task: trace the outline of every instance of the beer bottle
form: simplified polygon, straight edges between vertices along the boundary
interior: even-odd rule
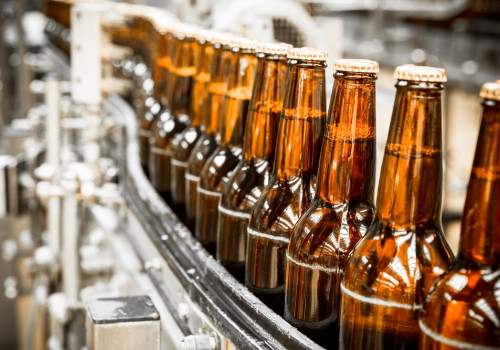
[[[319,164],[316,195],[311,205],[301,217],[292,232],[286,256],[285,319],[309,337],[327,348],[336,348],[338,331],[337,324],[340,294],[340,282],[346,259],[353,247],[367,231],[373,219],[374,207],[373,199],[375,179],[375,83],[378,66],[376,62],[365,60],[342,60],[335,61],[335,80]]]
[[[170,199],[172,141],[175,136],[186,128],[188,124],[188,112],[191,93],[192,81],[196,71],[194,59],[195,48],[197,44],[195,40],[195,35],[197,30],[189,26],[179,26],[174,33],[174,39],[175,43],[172,52],[171,72],[167,77],[169,85],[167,89],[168,96],[167,100],[170,105],[170,109],[165,109],[161,112],[153,123],[151,131],[150,144],[149,170],[152,184],[167,203],[171,204]]]
[[[208,85],[210,81],[210,68],[213,52],[213,47],[210,42],[211,37],[215,34],[213,31],[203,30],[197,34],[198,46],[195,56],[195,65],[197,68],[197,73],[193,80],[193,85],[190,110],[190,125],[173,140],[173,156],[171,162],[171,177],[172,199],[173,208],[181,219],[185,220],[185,195],[186,191],[185,174],[187,165],[187,161],[192,150],[201,136],[204,129],[203,122],[203,113],[204,107],[207,103],[208,89]]]
[[[195,228],[196,235],[211,254],[215,256],[215,250],[217,230],[218,207],[222,186],[227,180],[238,163],[241,159],[245,124],[254,81],[257,60],[255,53],[257,42],[253,40],[242,38],[234,38],[231,43],[233,53],[232,68],[227,80],[227,91],[224,98],[224,105],[221,115],[221,135],[220,144],[204,165],[200,173],[200,181],[197,188],[197,214]]]
[[[222,194],[218,210],[217,259],[238,279],[243,283],[244,279],[247,236],[247,228],[250,212],[269,180],[273,161],[278,127],[279,115],[282,109],[287,69],[287,63],[286,56],[292,45],[284,44],[272,44],[267,43],[259,45],[257,52],[257,70],[248,117],[246,124],[242,159],[229,179],[222,189]]]
[[[439,277],[426,298],[425,306],[420,319],[421,340],[419,349],[500,349],[500,80],[495,83],[486,83],[481,90],[483,112],[474,162],[471,174],[462,221],[461,241],[457,260],[446,273]]]
[[[165,86],[163,81],[161,81],[163,71],[156,66],[159,57],[165,55],[166,49],[164,41],[165,33],[160,32],[152,22],[150,31],[154,29],[154,33],[150,33],[150,40],[155,42],[154,51],[151,52],[149,67],[151,69],[151,73],[153,84],[153,92],[151,96],[144,96],[144,101],[140,104],[136,110],[138,121],[138,132],[139,148],[141,164],[146,171],[149,157],[149,137],[152,135],[150,131],[153,120],[153,112],[156,108],[157,112],[160,108],[159,102],[162,98],[162,89],[164,90]]]
[[[291,232],[301,215],[309,206],[315,194],[315,187],[320,151],[325,123],[326,106],[325,83],[326,52],[309,48],[290,49],[288,56],[288,71],[283,108],[280,118],[273,171],[268,184],[252,210],[247,231],[247,246],[245,284],[253,293],[278,314],[283,315],[284,304],[285,254]]]
[[[213,48],[213,53],[210,65],[210,81],[208,85],[208,93],[207,98],[203,106],[203,123],[205,127],[199,140],[191,152],[189,157],[185,175],[186,224],[189,229],[193,232],[195,231],[197,187],[200,179],[199,177],[202,167],[218,146],[220,139],[221,117],[224,102],[224,98],[227,88],[227,80],[232,62],[232,53],[230,44],[233,39],[232,35],[224,33],[218,33],[212,36],[211,41]],[[204,237],[198,237],[203,243]]]
[[[446,77],[444,69],[407,65],[396,67],[396,98],[380,176],[374,221],[367,233],[359,242],[349,256],[341,283],[340,349],[417,349],[419,333],[418,319],[424,296],[434,281],[450,265],[452,254],[443,235],[441,222],[442,178],[441,94]]]

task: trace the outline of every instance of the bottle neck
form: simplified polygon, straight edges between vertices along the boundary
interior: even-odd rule
[[[400,80],[396,85],[397,90],[394,108],[382,166],[377,199],[377,218],[388,225],[405,229],[421,224],[432,223],[436,226],[441,226],[442,179],[443,175],[442,160],[441,101],[442,84],[436,83],[423,83],[404,81]]]
[[[256,77],[249,110],[247,123],[245,127],[244,148],[244,158],[249,161],[253,158],[272,160],[274,156],[279,120],[279,116],[282,110],[286,78],[288,69],[286,58],[278,56],[269,56],[261,53],[257,56],[258,60]]]
[[[208,87],[209,93],[209,99],[204,113],[205,119],[206,133],[210,135],[220,135],[224,99],[227,91],[227,78],[232,64],[233,54],[228,46],[224,46],[218,45],[214,45],[214,50],[210,72],[211,80]]]
[[[195,57],[195,52],[198,45],[194,40],[184,39],[182,40],[176,39],[180,41],[173,57],[172,68],[173,75],[169,78],[173,80],[170,104],[170,108],[172,113],[175,117],[188,114],[190,105],[190,101],[193,78],[196,74]]]
[[[207,103],[208,89],[208,85],[210,81],[210,68],[213,52],[213,47],[207,43],[198,44],[198,48],[196,51],[195,60],[195,64],[197,68],[197,72],[194,78],[191,100],[191,110],[190,108],[191,125],[197,127],[202,126],[204,121],[204,110]]]
[[[240,49],[233,49],[234,55],[232,63],[231,73],[228,78],[227,91],[224,102],[224,106],[222,114],[222,120],[221,145],[227,145],[241,148],[243,145],[244,129],[246,122],[251,95],[255,78],[257,59],[254,52]]]
[[[375,86],[376,74],[366,73],[338,72],[335,75],[335,80],[319,164],[317,189],[319,195],[324,201],[333,203],[338,202],[345,203],[354,198],[361,202],[373,202],[376,163],[375,158]]]
[[[274,164],[274,172],[282,182],[292,177],[299,176],[305,177],[316,175],[325,121],[326,102],[325,89],[325,64],[318,62],[290,60],[284,102],[279,124],[275,159]]]
[[[487,265],[500,266],[500,101],[484,100],[483,105],[484,109],[473,166],[470,179],[462,221],[462,233],[460,247],[460,254],[470,260]]]

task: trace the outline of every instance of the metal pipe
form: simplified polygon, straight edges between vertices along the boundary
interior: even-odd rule
[[[55,175],[60,164],[60,112],[59,108],[60,104],[60,90],[59,83],[55,78],[49,77],[46,81],[45,103],[47,108],[46,125],[46,162],[51,168]],[[48,202],[48,220],[49,244],[54,254],[58,255],[60,247],[60,225],[61,199],[57,196],[51,196]]]
[[[62,231],[63,235],[62,246],[62,290],[66,297],[67,303],[69,307],[75,306],[78,302],[79,298],[80,282],[80,269],[79,246],[80,231],[79,208],[79,201],[77,196],[78,184],[76,180],[76,175],[72,172],[67,172],[62,181],[62,186],[65,192],[63,200],[62,219]]]

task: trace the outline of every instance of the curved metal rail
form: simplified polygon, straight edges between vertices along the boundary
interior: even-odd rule
[[[245,287],[230,275],[201,245],[155,191],[146,177],[140,165],[136,132],[137,128],[135,114],[128,104],[118,96],[111,96],[105,108],[113,110],[112,114],[120,116],[125,127],[124,144],[117,160],[120,164],[124,196],[128,206],[141,222],[147,233],[147,238],[154,244],[189,296],[211,320],[221,333],[240,349],[322,349],[320,347],[272,311],[259,300]],[[161,275],[150,272],[150,278],[158,288],[169,281],[163,281]],[[167,306],[171,303],[168,295],[159,291]]]

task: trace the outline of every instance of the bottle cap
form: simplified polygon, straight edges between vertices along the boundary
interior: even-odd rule
[[[213,30],[203,29],[201,30],[199,30],[196,34],[196,40],[200,41],[202,40],[206,41],[211,42],[214,37],[220,33],[218,32]]]
[[[259,52],[272,55],[276,55],[287,56],[289,50],[293,48],[293,46],[289,44],[285,43],[260,43],[257,48],[255,52]]]
[[[395,70],[394,77],[399,80],[405,80],[425,82],[446,82],[447,80],[445,69],[427,66],[418,66],[410,64],[406,65],[398,66]]]
[[[230,45],[234,48],[236,48],[248,50],[254,50],[258,47],[259,43],[258,41],[242,37],[237,37],[236,35],[231,41]]]
[[[335,61],[334,67],[336,71],[358,72],[363,73],[379,73],[379,66],[377,62],[369,60],[363,59],[339,59]]]
[[[150,12],[148,16],[149,19],[157,31],[161,33],[170,32],[172,31],[174,25],[180,21],[177,18],[168,12],[164,11],[153,11],[155,12],[148,11]]]
[[[304,47],[300,48],[294,48],[289,50],[287,57],[290,59],[306,60],[315,61],[326,61],[328,57],[328,53],[325,51],[308,47]]]
[[[180,23],[179,21],[169,18],[161,16],[155,16],[153,20],[153,23],[156,30],[159,34],[173,33],[175,29]]]
[[[217,44],[225,46],[227,45],[231,45],[231,43],[234,37],[234,34],[230,32],[213,32],[215,33],[211,40],[212,45],[213,44]]]
[[[177,36],[182,36],[182,37],[191,39],[195,39],[197,35],[200,30],[199,27],[192,25],[184,23],[178,23],[173,29],[173,34]]]
[[[489,99],[493,100],[500,101],[500,80],[498,80],[494,82],[488,82],[483,85],[480,92],[479,96],[484,99]]]

